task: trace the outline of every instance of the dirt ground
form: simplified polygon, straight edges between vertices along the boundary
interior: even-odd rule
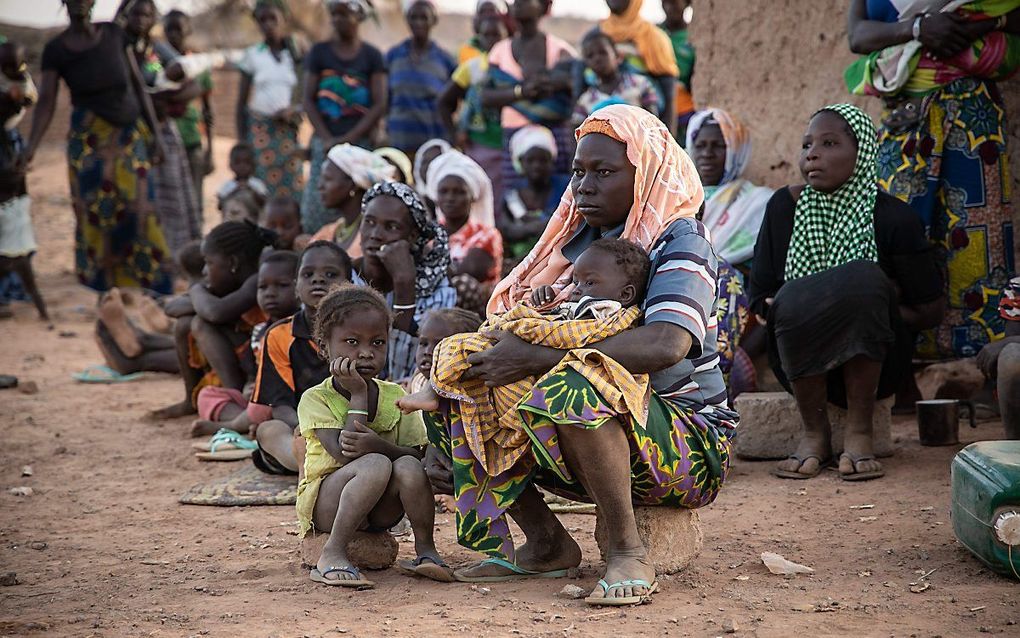
[[[664,580],[651,605],[623,610],[600,610],[554,596],[568,582],[591,588],[600,566],[592,537],[594,516],[568,515],[563,518],[586,552],[577,578],[479,587],[418,582],[390,570],[370,575],[379,584],[374,591],[353,592],[314,585],[300,565],[293,510],[289,507],[221,508],[178,505],[177,498],[190,485],[232,472],[236,466],[197,463],[188,447],[186,419],[156,424],[142,418],[146,410],[177,400],[183,391],[177,378],[153,373],[134,383],[110,386],[77,385],[69,374],[102,361],[90,332],[95,295],[76,285],[72,272],[72,228],[62,148],[54,144],[40,152],[30,179],[40,251],[34,263],[56,324],[53,331],[38,322],[29,304],[16,304],[16,318],[1,324],[0,372],[38,383],[39,394],[0,391],[0,573],[15,571],[19,585],[0,587],[0,635],[119,636],[411,636],[465,631],[479,636],[720,635],[734,629],[737,636],[965,636],[984,632],[1020,637],[1020,598],[1016,584],[989,573],[954,540],[950,519],[949,463],[958,448],[921,448],[911,420],[899,420],[893,432],[900,446],[884,480],[862,484],[843,484],[832,471],[809,482],[778,481],[768,474],[773,464],[737,462],[718,501],[701,512],[706,547],[687,572]],[[811,575],[786,578],[767,573],[758,556],[770,550],[817,570]],[[437,518],[439,546],[453,564],[466,564],[474,556],[457,546],[449,514]],[[998,425],[991,422],[961,433],[966,442],[997,437]],[[229,140],[219,139],[217,184],[224,177]],[[925,572],[931,587],[919,594],[909,589]],[[31,486],[32,496],[15,496],[9,489]],[[21,477],[25,465],[32,466],[33,476]]]

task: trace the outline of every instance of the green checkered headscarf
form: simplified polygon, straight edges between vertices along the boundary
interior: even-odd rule
[[[834,192],[829,194],[819,192],[808,185],[804,188],[796,204],[793,231],[786,261],[785,280],[789,281],[827,270],[855,260],[879,261],[874,228],[874,211],[877,195],[877,135],[873,122],[865,112],[850,104],[829,105],[817,112],[834,111],[847,122],[857,141],[857,155],[855,167],[850,179]]]

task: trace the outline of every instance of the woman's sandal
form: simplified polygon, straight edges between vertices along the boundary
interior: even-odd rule
[[[818,462],[818,469],[812,473],[805,473],[797,471],[784,470],[777,468],[773,469],[772,474],[778,478],[798,480],[810,479],[819,475],[823,469],[831,463],[831,457],[823,459],[817,455],[809,455],[802,457],[792,454],[787,457],[787,460],[795,460],[799,463],[798,468],[803,467],[804,462],[809,459],[816,459]]]
[[[235,461],[249,458],[258,446],[257,442],[249,439],[235,431],[223,428],[211,437],[208,443],[208,450],[196,453],[198,459],[204,461]]]
[[[489,558],[482,561],[477,565],[496,565],[511,571],[513,573],[497,576],[481,576],[475,577],[462,575],[462,570],[455,571],[453,576],[458,582],[479,583],[504,582],[523,579],[536,578],[561,578],[567,575],[567,569],[561,569],[544,572],[537,572],[526,569],[502,559],[496,558]]]
[[[610,584],[603,579],[599,579],[597,585],[603,588],[603,596],[599,597],[589,596],[585,598],[586,604],[593,606],[621,606],[638,605],[650,601],[652,594],[658,590],[658,581],[650,582],[642,579],[625,580]],[[608,597],[609,590],[635,586],[647,588],[644,594],[625,597]]]
[[[855,456],[844,451],[840,456],[840,462],[845,457],[850,461],[854,469],[854,473],[845,474],[840,471],[840,478],[845,481],[849,481],[853,482],[871,480],[884,477],[885,473],[884,469],[880,469],[867,472],[857,472],[857,464],[863,461],[873,461],[877,459],[872,455]]]
[[[438,562],[427,556],[419,556],[412,560],[404,560],[398,561],[397,565],[398,569],[406,574],[414,576],[421,576],[439,582],[454,582],[453,570],[442,561]]]
[[[314,582],[331,586],[336,586],[360,589],[367,589],[374,588],[375,582],[363,578],[359,570],[355,566],[343,567],[334,567],[332,566],[321,572],[318,568],[311,568],[309,575],[310,579]],[[328,574],[345,573],[354,577],[353,579],[333,578],[328,578]]]

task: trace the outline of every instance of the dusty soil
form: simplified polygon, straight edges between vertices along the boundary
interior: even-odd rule
[[[15,571],[20,585],[0,587],[0,635],[258,636],[419,635],[464,630],[479,635],[577,636],[598,635],[720,635],[735,625],[737,636],[809,635],[956,636],[986,632],[1020,636],[1020,601],[1016,584],[989,573],[954,541],[949,518],[949,463],[958,448],[920,448],[910,420],[899,421],[894,430],[901,447],[883,480],[865,484],[844,484],[831,472],[807,483],[780,481],[768,475],[772,463],[737,463],[718,501],[701,512],[706,539],[704,551],[684,574],[666,579],[651,605],[625,610],[595,610],[554,596],[566,583],[592,587],[599,567],[591,516],[569,515],[563,519],[584,547],[585,561],[575,579],[475,587],[415,582],[391,570],[372,574],[379,588],[355,593],[313,585],[300,565],[293,511],[289,507],[219,508],[178,505],[177,498],[188,486],[234,471],[232,466],[197,463],[188,447],[186,419],[156,424],[142,418],[146,410],[177,400],[183,390],[175,377],[153,374],[131,384],[98,387],[76,384],[68,374],[102,361],[90,333],[95,296],[74,283],[71,256],[72,231],[63,155],[55,144],[41,151],[30,179],[40,251],[34,263],[57,326],[51,331],[37,321],[29,304],[16,304],[17,318],[1,323],[0,371],[39,384],[39,394],[0,391],[0,573]],[[788,579],[768,573],[758,557],[772,550],[815,569],[815,574]],[[455,565],[474,559],[457,545],[449,514],[437,518],[441,549]],[[967,442],[1000,434],[995,423],[962,433]],[[223,177],[228,139],[219,139],[217,184]],[[915,595],[908,587],[931,569],[929,589]],[[14,496],[9,488],[31,486],[33,496]],[[33,476],[20,476],[24,465],[32,465]]]

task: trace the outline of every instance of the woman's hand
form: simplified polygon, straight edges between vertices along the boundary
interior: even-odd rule
[[[385,447],[383,439],[377,434],[359,421],[355,421],[350,427],[341,431],[340,438],[341,451],[344,456],[353,459],[372,453],[383,453]]]
[[[766,318],[763,316],[755,313],[755,317],[759,324],[766,327],[767,323]],[[773,296],[765,299],[766,309],[770,308],[774,300]]]
[[[356,368],[356,360],[349,358],[339,357],[330,364],[330,373],[337,382],[354,397],[356,395],[364,396],[367,392],[367,385],[364,379],[358,372]]]
[[[923,46],[927,48],[938,58],[951,58],[968,46],[972,41],[968,28],[968,21],[954,13],[937,12],[921,19],[919,39]]]
[[[426,450],[422,463],[431,484],[434,493],[453,495],[452,461],[435,446],[429,445]]]
[[[415,276],[415,265],[409,242],[405,239],[382,245],[378,252],[378,258],[394,283],[395,288],[399,283],[413,283]]]
[[[493,346],[487,350],[469,355],[468,362],[472,367],[467,371],[468,378],[479,378],[489,387],[501,386],[516,382],[531,376],[536,376],[548,371],[562,358],[562,353],[554,349],[533,345],[507,331],[489,331],[480,334],[493,342]]]

